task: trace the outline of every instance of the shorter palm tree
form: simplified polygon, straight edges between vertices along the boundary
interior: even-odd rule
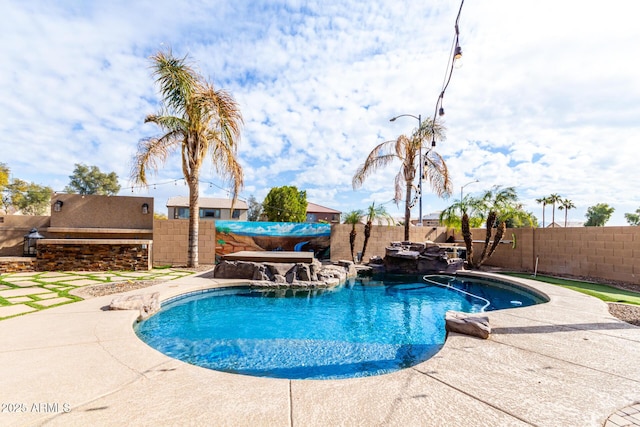
[[[367,246],[371,233],[372,225],[373,221],[377,220],[379,226],[383,220],[389,225],[393,223],[393,219],[387,212],[384,206],[376,206],[374,201],[367,209],[365,214],[367,221],[365,225],[364,232],[364,240],[362,252],[360,259],[361,262],[364,258]]]
[[[355,261],[354,253],[355,243],[357,232],[355,226],[360,223],[364,215],[363,211],[359,210],[354,210],[343,215],[343,223],[353,225],[349,235],[350,247],[352,261],[356,262]]]
[[[454,212],[459,211],[464,212],[460,219],[461,229],[467,252],[467,261],[470,266],[478,268],[489,258],[493,255],[504,235],[507,221],[517,219],[517,222],[533,226],[533,220],[530,214],[524,211],[521,204],[517,204],[517,195],[514,187],[509,187],[502,189],[497,185],[480,197],[467,197],[446,209],[441,215],[441,221],[446,225],[457,223],[457,218],[453,218]],[[484,221],[486,229],[484,244],[482,252],[478,258],[474,257],[472,235],[471,228],[479,226]],[[495,236],[493,233],[495,228]]]

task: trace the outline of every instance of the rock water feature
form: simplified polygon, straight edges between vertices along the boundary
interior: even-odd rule
[[[395,274],[423,274],[452,273],[463,268],[464,264],[464,260],[458,257],[457,248],[450,246],[440,246],[434,243],[398,242],[392,242],[391,246],[387,247],[384,259],[372,260],[373,264],[384,265],[384,273]]]
[[[223,260],[215,267],[214,278],[240,279],[247,279],[252,286],[271,287],[279,287],[284,286],[291,287],[324,288],[336,286],[349,278],[356,277],[356,271],[354,263],[350,261],[339,261],[334,264],[324,265],[314,258],[310,263],[266,262],[261,262],[237,260]]]

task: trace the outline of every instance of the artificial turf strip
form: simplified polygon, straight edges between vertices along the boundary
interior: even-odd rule
[[[560,286],[598,298],[606,302],[618,302],[636,305],[640,305],[640,293],[625,290],[606,285],[595,283],[564,279],[553,277],[536,275],[535,277],[530,274],[516,273],[504,273],[512,276],[549,283]]]

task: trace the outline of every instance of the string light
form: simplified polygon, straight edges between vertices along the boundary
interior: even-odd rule
[[[462,0],[460,6],[455,23],[455,36],[454,41],[447,65],[442,89],[436,103],[432,124],[434,127],[437,116],[444,116],[445,112],[442,104],[445,93],[451,80],[454,67],[456,65],[456,61],[460,61],[462,57],[462,50],[459,43],[459,21],[464,0]],[[432,141],[431,146],[436,147],[435,132],[432,132]]]

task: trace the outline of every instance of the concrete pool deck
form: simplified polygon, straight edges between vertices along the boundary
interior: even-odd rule
[[[289,426],[370,425],[453,426],[611,426],[640,424],[640,404],[640,328],[619,321],[608,313],[606,304],[594,298],[559,287],[526,280],[526,284],[549,295],[550,303],[488,313],[494,334],[486,341],[452,333],[441,351],[432,358],[416,366],[391,374],[350,380],[286,380],[250,377],[213,371],[176,361],[148,347],[136,337],[132,328],[137,312],[103,310],[115,296],[100,297],[0,321],[0,426],[172,425]],[[126,294],[160,292],[162,299],[195,290],[237,282],[189,276]]]

